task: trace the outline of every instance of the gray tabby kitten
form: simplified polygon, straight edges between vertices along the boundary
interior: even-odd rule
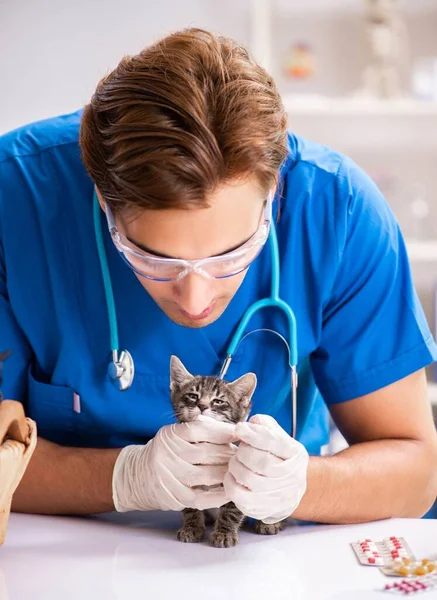
[[[232,382],[227,382],[214,376],[194,376],[189,373],[181,362],[176,356],[172,356],[170,366],[170,382],[171,400],[176,417],[179,422],[194,421],[200,413],[218,420],[230,423],[244,421],[248,418],[251,408],[251,399],[256,387],[256,377],[253,373],[249,373]],[[235,546],[238,542],[238,532],[245,518],[232,501],[219,508],[215,522],[214,529],[210,537],[211,544],[216,547],[228,547]],[[188,508],[183,510],[183,525],[176,535],[181,542],[199,542],[204,539],[206,524],[214,520],[210,512]],[[256,533],[269,535],[278,533],[284,527],[284,522],[267,525],[258,520],[255,527]]]

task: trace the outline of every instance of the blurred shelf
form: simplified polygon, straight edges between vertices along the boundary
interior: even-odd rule
[[[437,241],[431,241],[419,242],[411,240],[406,240],[408,254],[411,261],[420,262],[437,262]]]
[[[331,98],[315,95],[283,95],[283,101],[287,112],[291,117],[302,116],[359,116],[416,117],[437,117],[437,102],[428,102],[411,99],[387,100],[353,98]]]
[[[325,16],[330,13],[343,15],[348,14],[363,13],[366,9],[364,0],[305,0],[305,2],[297,2],[294,0],[261,0],[265,3],[273,5],[274,8],[282,12],[294,14],[301,14],[312,13],[316,16]],[[400,0],[400,9],[407,14],[422,14],[436,11],[436,4],[435,0]]]

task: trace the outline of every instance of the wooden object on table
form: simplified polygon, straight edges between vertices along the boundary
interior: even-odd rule
[[[4,544],[11,509],[12,497],[22,478],[35,448],[37,439],[36,423],[25,416],[23,407],[21,403],[9,400],[3,400],[0,404],[0,546]]]

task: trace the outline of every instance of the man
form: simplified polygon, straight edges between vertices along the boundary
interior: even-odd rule
[[[437,442],[428,401],[424,367],[436,359],[436,348],[414,290],[404,242],[395,219],[374,183],[348,158],[287,132],[284,108],[272,79],[234,42],[194,29],[173,34],[135,56],[125,58],[99,85],[84,111],[24,127],[3,137],[0,144],[0,320],[1,346],[12,351],[4,372],[4,397],[22,401],[39,428],[39,444],[14,499],[13,510],[48,513],[83,513],[113,510],[180,510],[185,507],[208,508],[233,500],[246,515],[273,522],[292,514],[296,519],[342,523],[422,515],[431,507],[437,492]],[[242,342],[228,373],[229,380],[253,370],[258,379],[250,422],[234,427],[205,418],[187,425],[173,425],[169,395],[169,356],[176,354],[193,374],[216,374],[243,313],[251,303],[269,294],[272,263],[264,231],[276,224],[280,255],[281,297],[296,315],[299,364],[297,439],[291,438],[291,403],[277,403],[278,393],[289,377],[287,350],[279,337],[261,331]],[[113,386],[107,372],[111,344],[104,286],[93,221],[93,192],[113,291],[120,343],[135,359],[135,375],[131,387],[122,393]],[[327,439],[327,408],[351,447],[332,458],[318,456]],[[283,315],[272,309],[256,314],[249,329],[270,329],[288,337]]]

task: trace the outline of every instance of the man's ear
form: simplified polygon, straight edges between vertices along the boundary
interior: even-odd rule
[[[95,191],[102,211],[106,213],[105,203],[102,196],[97,187],[96,185],[95,187]]]
[[[257,379],[255,374],[250,372],[240,377],[240,378],[229,384],[229,386],[239,399],[239,402],[242,403],[243,407],[246,408],[248,407],[251,401],[252,396],[256,388],[257,383]]]
[[[193,377],[185,367],[181,361],[176,355],[172,355],[170,361],[170,388],[171,392],[180,387],[190,379]]]

